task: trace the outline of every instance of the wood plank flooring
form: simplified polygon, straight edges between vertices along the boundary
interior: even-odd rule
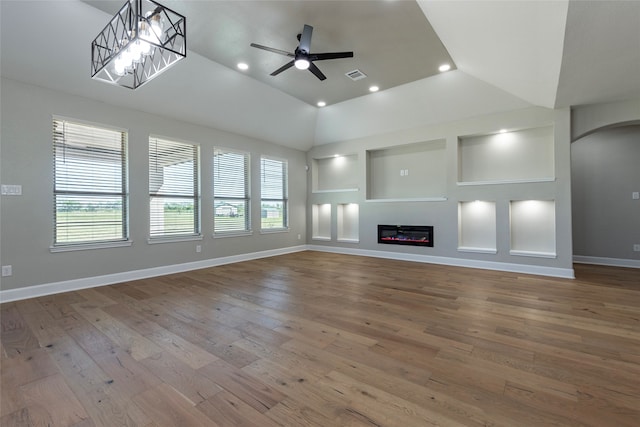
[[[8,426],[214,426],[267,427],[284,426],[506,426],[599,426],[634,427],[640,426],[640,270],[576,265],[577,280],[559,279],[308,251],[127,283],[2,304],[0,346],[0,425]]]

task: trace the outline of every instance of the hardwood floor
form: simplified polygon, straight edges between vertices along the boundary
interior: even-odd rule
[[[640,426],[640,270],[576,265],[576,281],[316,252],[304,252],[16,302],[1,304],[1,426],[232,426],[261,427],[284,426],[616,426]]]

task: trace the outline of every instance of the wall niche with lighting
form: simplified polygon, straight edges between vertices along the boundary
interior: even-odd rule
[[[336,155],[324,158],[316,158],[312,160],[312,193],[345,192],[358,191],[358,158],[357,154],[349,154],[347,155]]]
[[[510,131],[503,131],[488,135],[462,136],[458,138],[458,185],[472,185],[529,182],[545,182],[554,180],[554,132],[552,126]]]
[[[331,228],[332,208],[331,204],[328,203],[324,204],[312,204],[312,240],[323,240],[327,241],[331,240]]]
[[[341,203],[337,205],[337,242],[355,243],[359,243],[359,205],[356,203]]]
[[[382,149],[366,150],[367,162],[367,201],[373,201],[405,200],[412,201],[437,201],[446,200],[446,143],[444,139],[411,144]]]
[[[458,203],[458,251],[463,252],[489,253],[493,254],[497,253],[496,212],[496,202],[488,201],[474,200],[476,201],[463,201]]]
[[[551,200],[512,200],[510,203],[510,242],[511,246],[510,255],[541,257],[544,258],[556,258],[556,226],[555,201]]]

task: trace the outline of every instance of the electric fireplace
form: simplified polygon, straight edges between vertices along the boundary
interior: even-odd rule
[[[398,225],[378,225],[378,244],[387,244],[408,245],[434,247],[433,230],[433,226]]]

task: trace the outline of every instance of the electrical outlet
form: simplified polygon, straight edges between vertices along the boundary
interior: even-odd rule
[[[12,265],[6,265],[1,267],[1,273],[2,277],[7,277],[12,276]]]
[[[298,234],[297,237],[298,240],[301,240],[301,234]]]
[[[640,200],[640,192],[632,192],[632,199],[635,200]]]
[[[197,253],[201,253],[202,249],[201,245],[196,245],[196,251]]]
[[[634,244],[633,247],[633,251],[638,252],[640,252],[640,244]]]

